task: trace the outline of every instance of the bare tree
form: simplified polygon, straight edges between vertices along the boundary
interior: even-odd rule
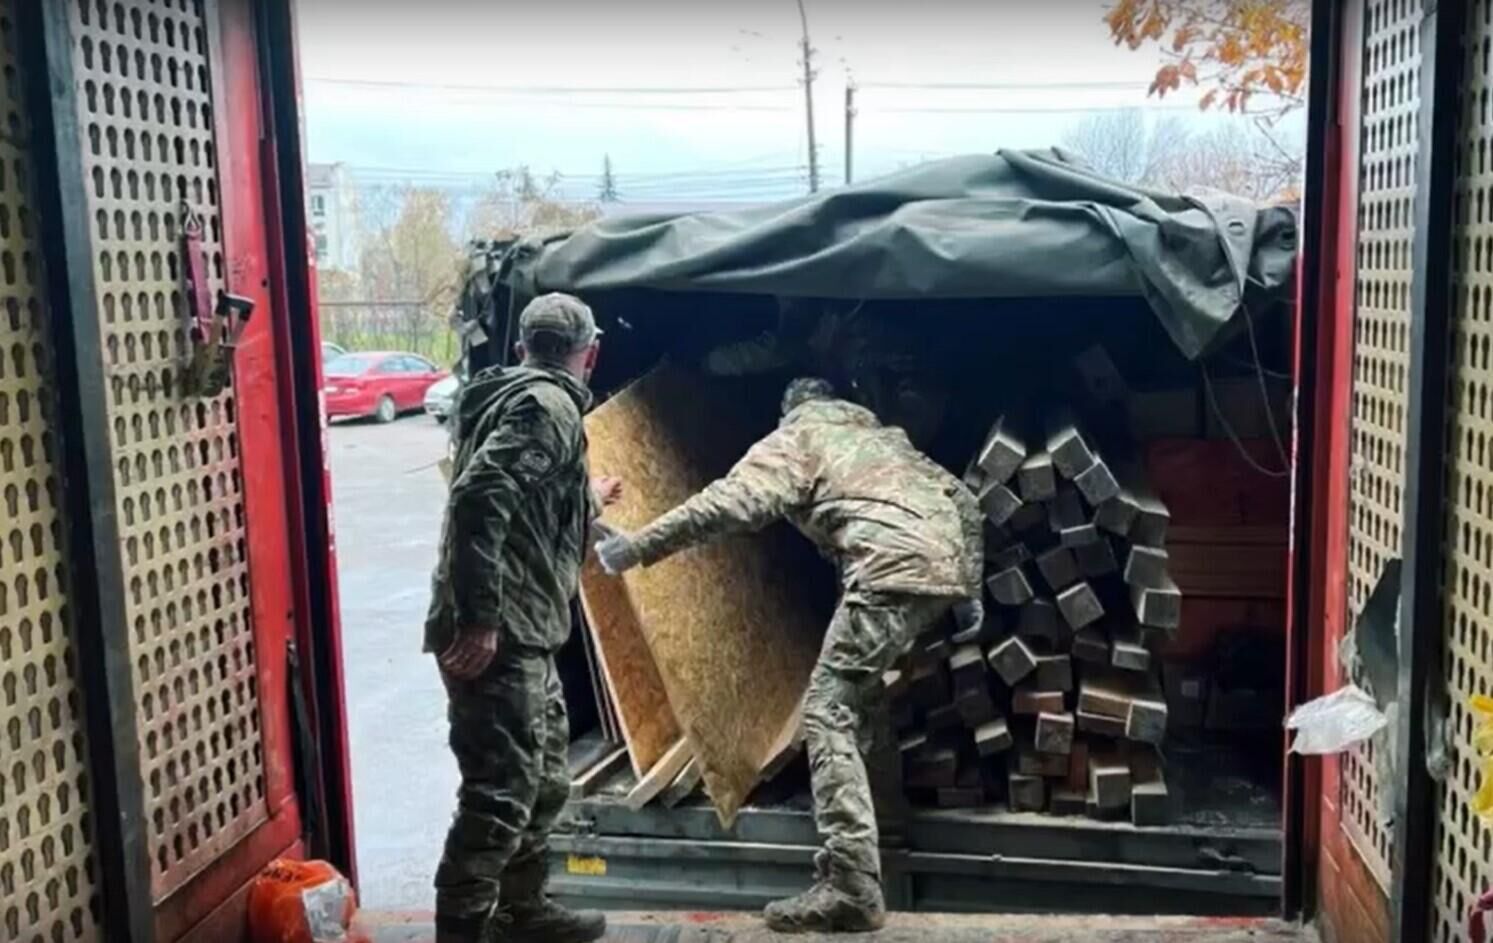
[[[1260,201],[1277,199],[1294,191],[1302,168],[1302,145],[1298,135],[1245,118],[1227,120],[1205,130],[1196,130],[1176,118],[1160,118],[1149,121],[1137,108],[1091,116],[1075,124],[1062,138],[1063,145],[1080,155],[1097,172],[1126,183],[1177,192],[1203,188],[1214,189]]]
[[[1245,121],[1230,121],[1211,129],[1190,135],[1184,147],[1173,150],[1161,169],[1158,182],[1178,191],[1201,188],[1213,189],[1263,202],[1290,197],[1298,189],[1303,163],[1302,142],[1278,134],[1269,127]]]
[[[359,195],[364,229],[359,240],[362,248],[358,273],[352,285],[336,285],[321,293],[323,318],[337,342],[353,348],[398,347],[446,360],[454,346],[445,317],[454,297],[460,252],[452,227],[450,200],[439,190],[405,187],[370,188]],[[336,297],[331,289],[351,297]]]
[[[1104,175],[1129,184],[1149,184],[1157,181],[1162,168],[1175,150],[1185,145],[1187,132],[1182,123],[1166,117],[1149,121],[1142,109],[1132,108],[1090,115],[1071,127],[1062,137],[1062,144],[1083,157],[1094,170]]]
[[[557,195],[559,177],[555,174],[540,179],[527,165],[495,174],[492,184],[478,199],[468,214],[463,230],[468,238],[501,239],[531,236],[542,238],[567,232],[601,216],[596,204],[567,202]]]

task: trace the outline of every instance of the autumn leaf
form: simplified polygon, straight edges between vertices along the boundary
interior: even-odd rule
[[[1193,85],[1205,84],[1199,77],[1206,67],[1208,87],[1199,101],[1202,110],[1220,106],[1232,111],[1246,111],[1253,101],[1269,100],[1267,109],[1279,113],[1304,105],[1302,92],[1307,70],[1310,0],[1117,0],[1103,18],[1113,40],[1135,50],[1156,42],[1168,59],[1155,73],[1147,94],[1158,97],[1179,89],[1184,80]]]

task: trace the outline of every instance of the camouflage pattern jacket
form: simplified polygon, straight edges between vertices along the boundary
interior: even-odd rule
[[[783,517],[791,521],[838,566],[843,589],[973,598],[980,593],[983,528],[976,500],[961,482],[913,447],[901,429],[882,426],[869,410],[846,401],[817,399],[805,402],[788,413],[774,432],[756,444],[729,473],[634,535],[634,545],[644,565],[722,535],[757,530]]]
[[[580,382],[558,368],[524,366],[488,369],[475,376],[461,393],[454,418],[455,457],[438,561],[432,580],[432,598],[425,630],[424,650],[440,652],[465,628],[498,628],[502,643],[554,652],[565,642],[571,625],[570,604],[576,593],[588,532],[595,510],[587,472],[583,414],[590,407],[591,395]]]

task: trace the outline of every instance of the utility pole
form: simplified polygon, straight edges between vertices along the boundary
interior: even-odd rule
[[[810,192],[816,192],[819,188],[819,172],[813,104],[813,83],[815,76],[812,61],[814,51],[811,43],[804,0],[797,0],[801,21],[802,38],[801,43],[807,129],[809,183]]]
[[[856,90],[853,80],[847,77],[845,89],[845,100],[844,119],[845,123],[844,140],[844,181],[847,186],[853,182],[853,141],[854,119],[856,115],[854,104],[854,98]]]

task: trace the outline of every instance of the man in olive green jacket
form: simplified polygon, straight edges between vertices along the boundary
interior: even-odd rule
[[[522,365],[478,373],[461,393],[455,417],[453,474],[425,634],[425,651],[437,654],[449,700],[450,741],[462,776],[457,809],[435,878],[437,943],[488,943],[509,940],[585,943],[605,935],[605,920],[598,914],[574,914],[553,903],[545,896],[547,836],[568,796],[566,710],[553,656],[568,637],[581,565],[600,505],[616,499],[619,483],[589,481],[582,418],[592,399],[585,385],[597,357],[599,333],[589,308],[573,297],[553,293],[536,299],[520,315]]]
[[[757,530],[786,517],[838,566],[842,595],[805,695],[804,718],[817,825],[826,845],[817,860],[820,880],[808,892],[767,908],[768,926],[779,931],[865,931],[884,923],[877,827],[864,758],[872,734],[866,718],[884,712],[882,676],[924,630],[952,609],[962,629],[981,622],[982,519],[976,501],[961,482],[914,448],[902,430],[882,425],[868,409],[835,397],[826,380],[796,379],[785,393],[782,422],[726,475],[634,535],[613,535],[596,545],[599,560],[611,573],[650,564],[682,550],[728,534]]]

